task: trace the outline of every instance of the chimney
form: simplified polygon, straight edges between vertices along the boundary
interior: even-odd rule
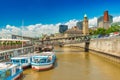
[[[105,11],[104,14],[104,22],[108,22],[109,20],[109,18],[108,11]]]

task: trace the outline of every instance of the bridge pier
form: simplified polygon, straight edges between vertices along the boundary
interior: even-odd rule
[[[85,52],[89,52],[89,50],[90,38],[89,37],[85,37],[85,49],[84,47]]]

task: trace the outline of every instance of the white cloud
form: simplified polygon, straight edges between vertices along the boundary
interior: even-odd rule
[[[42,33],[43,34],[52,34],[53,32],[53,34],[58,32],[59,27],[60,23],[54,25],[52,24],[48,25],[38,24],[21,27],[19,27],[8,25],[5,26],[7,27],[1,30],[0,31],[0,35],[2,36],[3,34],[7,34],[5,35],[10,34],[22,35],[23,33],[24,36],[35,37],[40,37]]]
[[[35,37],[39,37],[43,34],[52,34],[60,32],[59,31],[59,25],[63,24],[62,23],[57,23],[59,24],[38,24],[32,25],[21,27],[14,26],[8,25],[5,26],[7,27],[1,30],[0,31],[1,36],[3,34],[11,34],[22,35],[23,33],[24,36]],[[74,19],[72,20],[71,20],[65,23],[64,24],[69,26],[70,29],[71,27],[76,25],[76,22],[79,21]]]
[[[69,28],[74,27],[72,26],[76,26],[76,24],[79,20],[74,19],[72,20],[71,20],[65,23],[66,26],[67,24]]]
[[[113,22],[120,22],[120,16],[117,16],[113,18]]]
[[[89,19],[89,27],[93,27],[97,26],[97,17],[93,17],[95,18]]]
[[[56,25],[51,24],[49,25],[35,24],[36,25],[31,25],[24,27],[23,34],[24,35],[34,37],[38,37],[42,35],[40,34],[48,34],[57,33],[59,28],[59,25],[56,24]]]

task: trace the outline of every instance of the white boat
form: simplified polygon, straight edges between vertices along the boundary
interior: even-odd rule
[[[18,80],[22,78],[22,73],[23,71],[20,65],[16,64],[6,63],[0,63],[0,80]]]
[[[44,52],[37,55],[34,55],[32,58],[31,66],[33,70],[37,70],[37,71],[50,69],[51,68],[54,66],[54,63],[56,59],[56,55],[52,52]]]
[[[31,57],[29,56],[18,56],[20,57],[15,57],[11,58],[11,62],[14,64],[20,64],[21,65],[23,69],[27,68],[31,66]]]

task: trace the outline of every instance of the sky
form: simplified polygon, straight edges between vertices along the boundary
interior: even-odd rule
[[[11,32],[16,34],[20,34],[20,32],[19,32],[21,29],[22,21],[24,21],[24,32],[28,32],[29,34],[28,36],[34,33],[35,34],[39,33],[38,35],[42,34],[43,33],[51,33],[50,31],[52,30],[52,34],[53,33],[58,32],[58,28],[59,24],[66,24],[70,27],[75,26],[76,22],[82,20],[83,20],[84,13],[85,14],[87,14],[89,21],[89,27],[94,26],[96,25],[96,21],[98,17],[102,16],[105,10],[108,10],[110,15],[111,15],[114,17],[114,21],[116,22],[120,21],[120,10],[119,12],[120,7],[119,5],[120,1],[118,0],[0,0],[0,32],[3,33],[9,33]],[[54,28],[54,32],[52,29]],[[39,30],[41,31],[38,31]]]

